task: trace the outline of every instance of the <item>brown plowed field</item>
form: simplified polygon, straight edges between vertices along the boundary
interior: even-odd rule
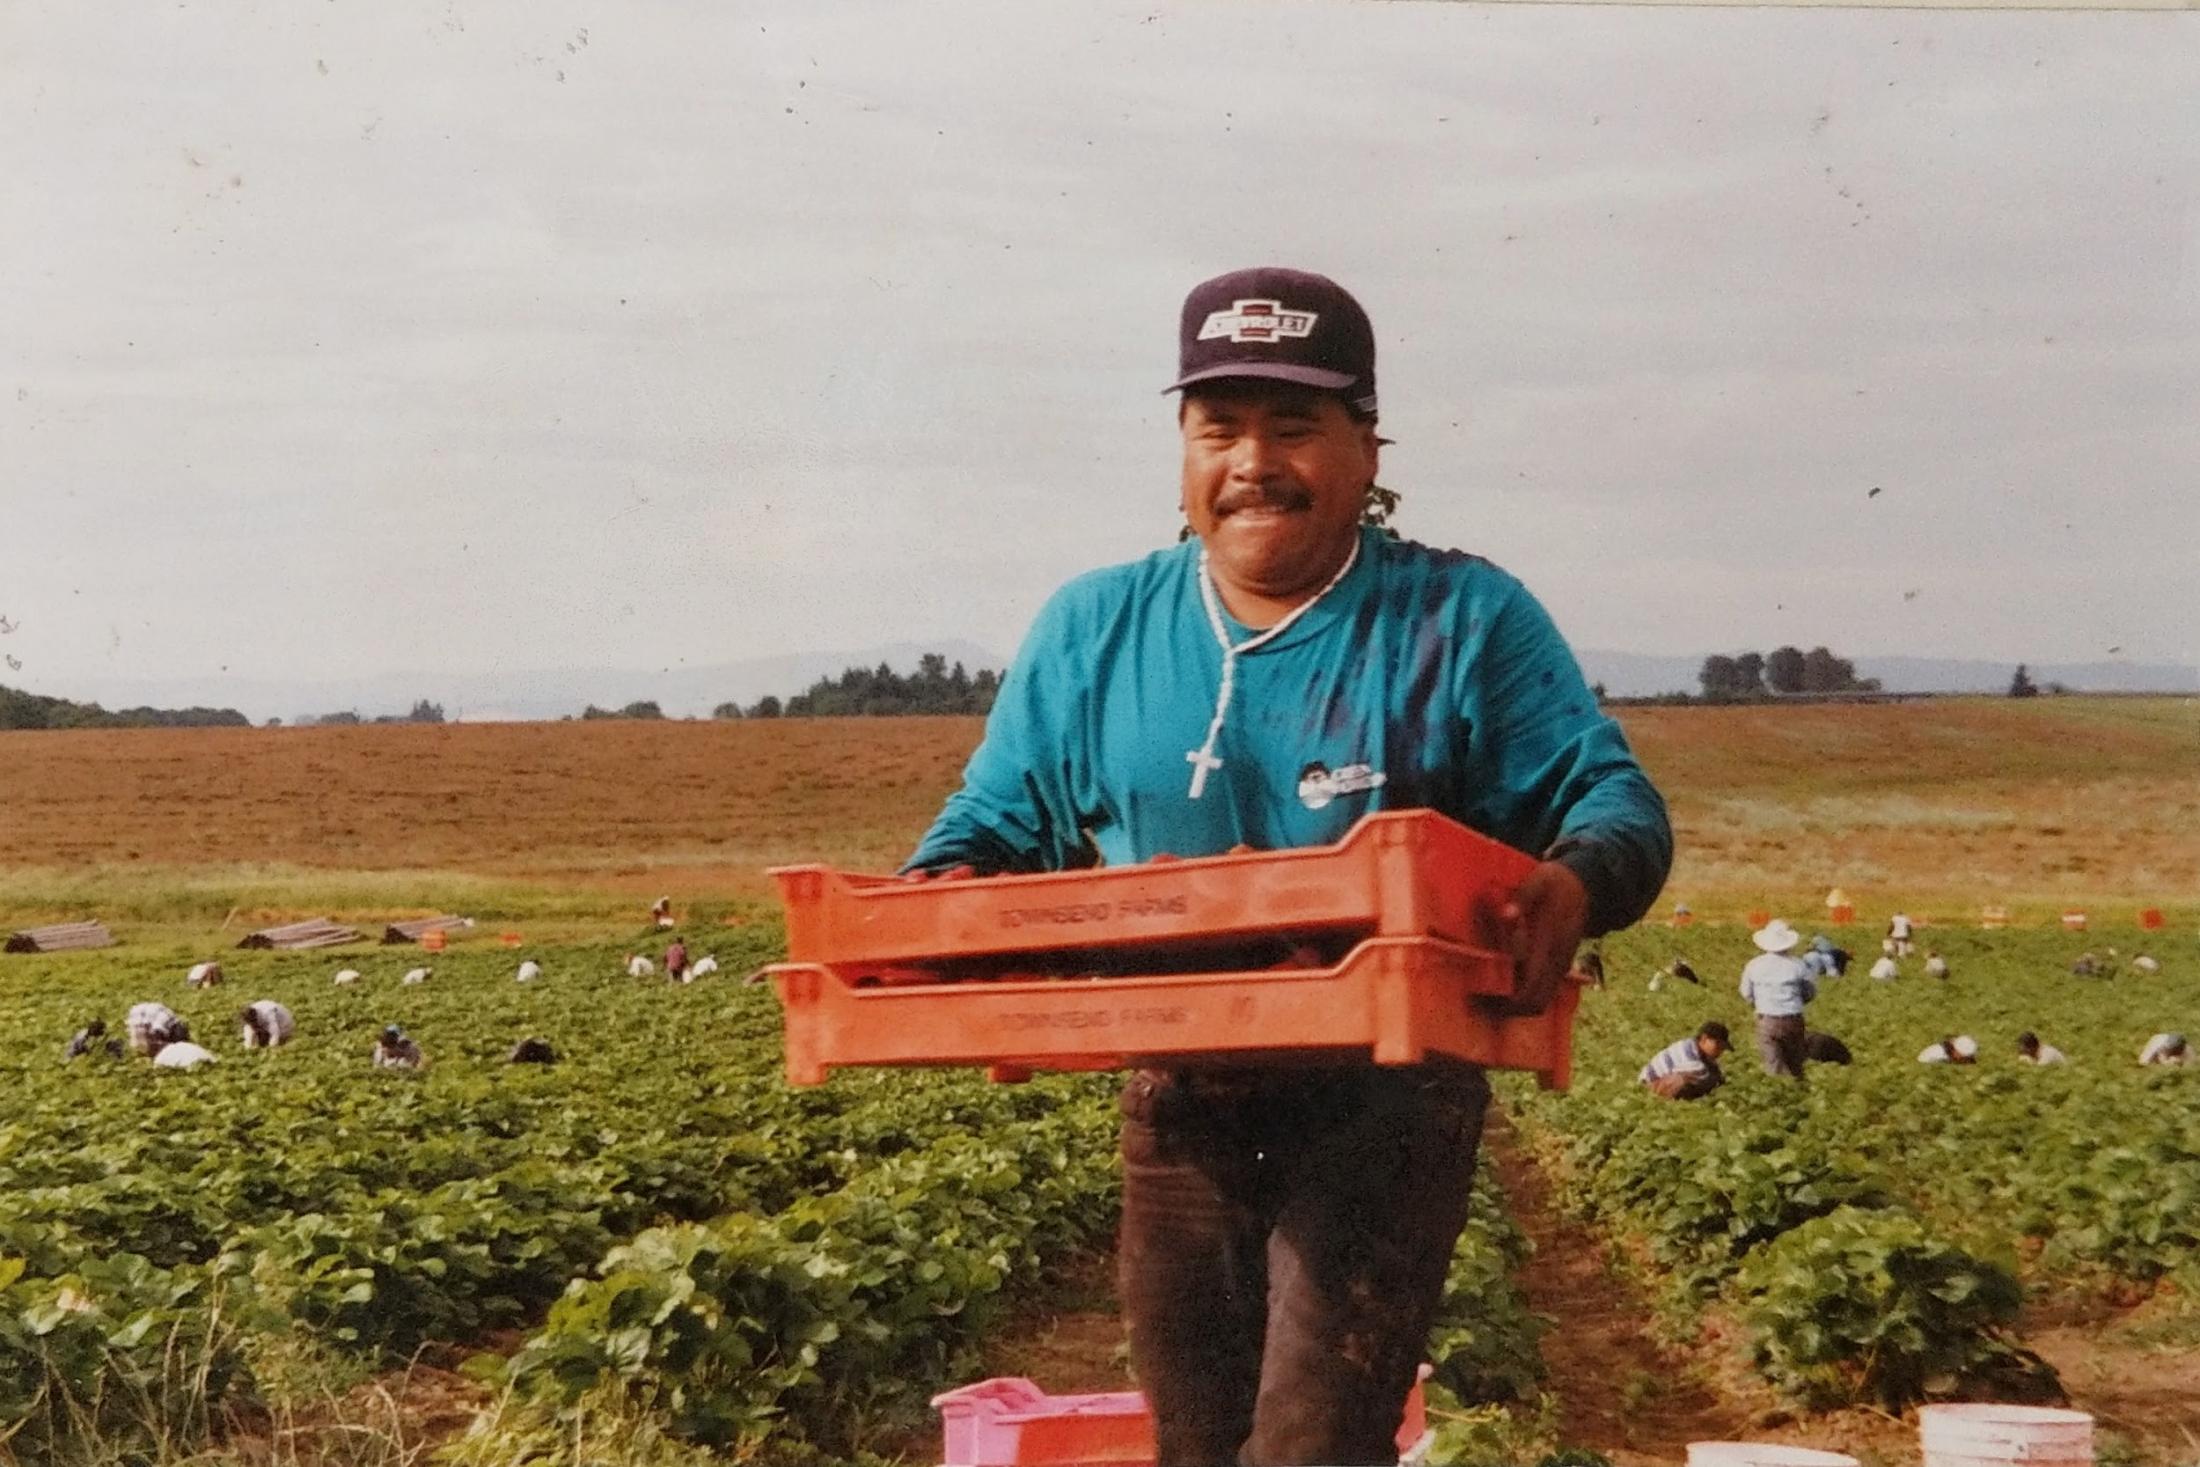
[[[250,863],[355,871],[455,871],[635,890],[658,884],[756,891],[762,866],[811,858],[878,869],[904,854],[951,788],[982,727],[976,719],[842,719],[0,733],[0,869],[74,870],[127,863],[183,868]],[[1991,698],[1856,706],[1626,709],[1621,715],[1640,756],[1671,799],[1681,840],[1673,893],[1738,903],[1844,883],[1868,910],[1875,894],[1908,902],[2200,901],[2200,701],[2046,698],[2023,703]]]

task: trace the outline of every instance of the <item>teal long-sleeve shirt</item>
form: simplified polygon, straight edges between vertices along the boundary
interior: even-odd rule
[[[1482,558],[1364,531],[1355,564],[1332,589],[1272,640],[1232,658],[1231,691],[1198,796],[1191,792],[1220,696],[1225,659],[1201,592],[1199,546],[1194,541],[1072,580],[1041,610],[1004,682],[963,781],[904,868],[938,870],[967,863],[988,874],[1139,862],[1161,853],[1191,858],[1240,845],[1276,850],[1335,842],[1363,813],[1428,807],[1522,851],[1568,864],[1588,889],[1592,935],[1632,924],[1652,905],[1670,867],[1672,843],[1665,808],[1613,720],[1602,713],[1549,615],[1518,580]],[[1233,647],[1257,634],[1219,612]]]

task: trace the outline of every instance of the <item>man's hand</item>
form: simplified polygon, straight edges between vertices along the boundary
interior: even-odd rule
[[[901,879],[905,883],[921,883],[934,880],[957,880],[974,878],[977,874],[974,865],[963,863],[936,872],[922,868],[914,869],[904,874]]]
[[[1552,1003],[1584,937],[1589,897],[1581,880],[1566,866],[1553,860],[1540,863],[1498,913],[1501,935],[1514,964],[1515,993],[1501,1008],[1504,1013],[1541,1014]]]

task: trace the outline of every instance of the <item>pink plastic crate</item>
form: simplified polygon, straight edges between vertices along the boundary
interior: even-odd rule
[[[1021,1376],[980,1381],[939,1395],[932,1402],[943,1418],[943,1467],[1151,1467],[1156,1455],[1152,1424],[1143,1393],[1133,1391],[1053,1396]],[[1427,1430],[1423,1385],[1432,1369],[1424,1363],[1409,1394],[1396,1440],[1403,1460],[1416,1459],[1427,1447]]]

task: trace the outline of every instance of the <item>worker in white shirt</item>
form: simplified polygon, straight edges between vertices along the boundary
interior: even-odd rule
[[[1946,1064],[1969,1065],[1977,1063],[1978,1045],[1974,1037],[1967,1035],[1956,1035],[1936,1042],[1919,1053],[1918,1062],[1925,1064]]]
[[[2025,1031],[2018,1036],[2016,1043],[2020,1061],[2040,1066],[2065,1064],[2068,1060],[2063,1052],[2054,1046],[2043,1043],[2033,1031]]]
[[[1912,955],[1912,919],[1905,913],[1897,912],[1890,917],[1887,939],[1893,946],[1892,956],[1905,957]]]
[[[2178,1032],[2162,1032],[2151,1037],[2141,1052],[2138,1062],[2143,1066],[2184,1066],[2192,1063],[2192,1053],[2184,1035]]]
[[[294,1019],[287,1007],[273,1000],[263,999],[249,1004],[239,1011],[240,1036],[246,1049],[272,1048],[287,1044],[294,1034]]]
[[[187,1023],[166,1005],[155,1002],[145,1002],[131,1006],[124,1021],[131,1052],[145,1056],[152,1056],[161,1045],[189,1040],[190,1032]]]
[[[1775,919],[1751,936],[1760,953],[1743,968],[1739,993],[1756,1011],[1758,1049],[1767,1074],[1801,1079],[1806,1059],[1804,1009],[1817,995],[1817,984],[1809,966],[1790,953],[1802,941],[1800,933],[1782,919]]]

